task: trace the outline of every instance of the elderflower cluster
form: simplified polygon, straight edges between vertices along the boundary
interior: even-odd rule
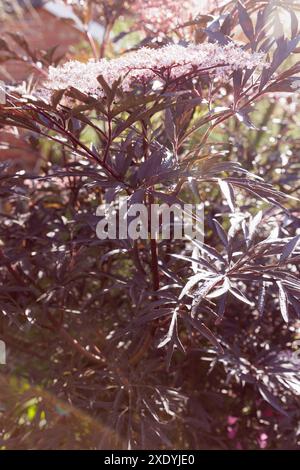
[[[196,0],[184,0],[180,1],[172,0],[136,0],[136,7],[138,23],[142,28],[150,31],[156,33],[162,32],[165,33],[187,22],[196,12]]]
[[[135,0],[134,4],[136,9],[138,22],[141,27],[146,30],[155,33],[163,33],[165,34],[187,22],[199,14],[206,14],[212,11],[217,7],[224,3],[224,0],[151,0]]]
[[[99,61],[91,61],[84,63],[77,61],[70,61],[59,67],[50,67],[47,88],[51,90],[60,90],[73,87],[84,93],[101,97],[105,94],[97,78],[101,75],[110,86],[121,78],[120,89],[124,92],[131,91],[135,84],[142,84],[146,85],[157,80],[163,83],[172,83],[172,80],[181,79],[206,73],[219,78],[226,78],[233,71],[239,69],[247,69],[263,66],[263,56],[259,53],[250,53],[232,43],[222,46],[215,43],[197,44],[191,44],[186,47],[178,44],[168,45],[157,49],[143,48],[111,60],[103,59]]]

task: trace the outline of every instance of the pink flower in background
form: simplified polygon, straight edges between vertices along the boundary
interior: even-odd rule
[[[224,0],[184,0],[180,1],[176,0],[136,0],[134,4],[137,12],[138,22],[142,28],[155,33],[167,33],[173,29],[185,23],[199,14],[205,14],[224,4]]]
[[[229,415],[227,419],[227,425],[228,423],[227,430],[227,434],[228,438],[232,440],[235,439],[238,431],[238,417],[231,416]]]
[[[86,63],[75,61],[68,62],[61,66],[49,68],[49,79],[46,85],[51,90],[64,89],[71,86],[76,88],[83,93],[92,94],[100,97],[104,96],[104,92],[97,78],[101,75],[110,86],[117,80],[121,79],[120,88],[125,92],[132,90],[133,86],[138,83],[147,84],[155,80],[164,83],[176,79],[183,79],[190,75],[196,76],[204,72],[223,79],[227,78],[232,71],[239,69],[245,69],[263,66],[263,55],[259,53],[250,53],[232,43],[224,46],[214,43],[197,44],[190,44],[186,47],[177,44],[165,46],[157,49],[153,49],[145,47],[112,60],[103,59],[99,61],[90,61]]]
[[[237,423],[238,419],[238,417],[232,416],[228,416],[228,417],[227,421],[228,425],[233,425]]]
[[[261,449],[265,449],[267,447],[268,443],[268,435],[265,433],[261,433],[258,438],[258,444]]]
[[[161,32],[165,33],[188,21],[196,12],[196,1],[192,0],[191,1],[187,0],[180,1],[172,0],[137,0],[136,3],[138,22],[141,27],[152,32],[157,33]]]

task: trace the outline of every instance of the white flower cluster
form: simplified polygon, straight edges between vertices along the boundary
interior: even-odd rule
[[[247,69],[264,66],[263,55],[259,53],[250,53],[232,43],[222,46],[215,43],[191,44],[185,47],[177,44],[165,46],[157,49],[143,48],[111,60],[103,59],[99,61],[91,61],[84,63],[77,61],[70,61],[58,67],[49,67],[49,78],[46,84],[47,89],[58,90],[73,87],[84,93],[104,97],[104,92],[97,78],[101,75],[110,86],[121,77],[122,80],[120,86],[124,92],[130,91],[138,83],[147,84],[152,81],[157,80],[164,82],[180,78],[189,77],[192,72],[193,76],[204,72],[225,79],[232,71],[239,69]]]

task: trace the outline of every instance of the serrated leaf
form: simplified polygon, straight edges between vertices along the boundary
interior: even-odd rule
[[[280,259],[280,263],[282,263],[286,261],[293,252],[297,246],[300,240],[300,235],[298,235],[295,237],[286,244],[282,252]]]
[[[263,399],[269,403],[272,407],[282,414],[286,416],[288,416],[288,415],[284,409],[282,407],[276,398],[268,389],[264,384],[260,384],[259,386],[258,384],[258,389]]]
[[[231,294],[238,299],[244,303],[248,304],[248,305],[252,306],[254,305],[253,302],[252,302],[244,296],[240,290],[234,287],[231,287],[230,290]]]
[[[194,295],[194,297],[192,307],[192,316],[194,316],[196,312],[198,307],[202,301],[213,288],[216,285],[225,277],[222,275],[220,275],[206,281]]]
[[[173,143],[176,135],[176,126],[175,126],[173,114],[170,108],[167,108],[165,111],[165,130],[168,138],[171,143]]]
[[[288,311],[288,303],[286,293],[281,282],[279,281],[277,281],[277,285],[279,290],[279,302],[281,314],[283,318],[283,320],[287,323],[289,322]]]
[[[51,96],[51,102],[54,108],[57,108],[57,106],[62,98],[65,92],[65,90],[56,90],[58,91],[54,91],[54,92]]]
[[[236,117],[237,115],[238,120],[248,127],[248,128],[253,130],[257,130],[257,127],[254,125],[249,116],[248,113],[245,112],[240,110],[241,111],[236,112]]]
[[[141,164],[137,173],[137,177],[139,181],[146,179],[146,180],[152,177],[153,176],[158,174],[161,167],[163,155],[162,152],[155,152],[151,155]]]
[[[263,282],[259,290],[258,297],[258,311],[261,316],[263,315],[264,311],[266,295],[266,283]]]
[[[191,277],[182,290],[179,296],[179,300],[181,300],[186,294],[190,292],[190,291],[196,284],[202,280],[203,280],[203,275],[202,273],[198,273]]]
[[[254,37],[254,29],[251,18],[243,4],[239,1],[238,0],[237,7],[238,9],[239,23],[243,31],[249,40],[252,41]]]
[[[256,230],[262,219],[262,211],[259,211],[251,220],[249,226],[249,238],[251,241]]]
[[[209,294],[208,293],[207,298],[211,299],[212,298],[216,298],[221,296],[228,292],[230,290],[231,286],[230,282],[228,278],[226,278],[225,277],[223,286],[213,291]]]
[[[221,179],[218,179],[218,183],[223,194],[232,212],[235,212],[234,201],[234,193],[233,189],[231,185],[225,181]]]
[[[297,36],[298,32],[298,19],[296,14],[294,10],[291,9],[289,13],[290,13],[291,19],[291,34],[292,38],[296,36]]]
[[[217,233],[223,244],[226,248],[228,245],[228,238],[226,233],[220,223],[215,219],[213,219],[213,223]]]
[[[197,330],[201,334],[209,341],[218,349],[220,353],[224,353],[224,351],[217,338],[207,326],[196,318],[191,318],[190,316],[189,321],[193,327],[194,326]]]

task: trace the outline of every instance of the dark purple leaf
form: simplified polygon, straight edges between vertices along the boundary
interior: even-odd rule
[[[300,235],[298,235],[295,237],[286,244],[282,252],[280,259],[280,263],[282,263],[286,261],[293,252],[297,246],[300,240]]]
[[[246,9],[239,0],[237,4],[239,18],[239,22],[241,26],[243,31],[249,40],[252,41],[254,37],[254,30],[251,18]]]

